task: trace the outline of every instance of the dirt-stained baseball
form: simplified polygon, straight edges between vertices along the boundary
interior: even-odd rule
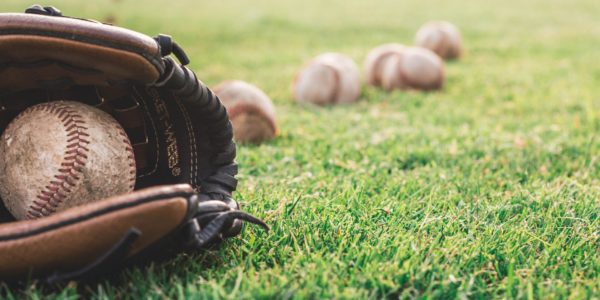
[[[350,103],[357,101],[360,95],[361,86],[359,70],[355,62],[347,56],[337,53],[326,53],[318,56],[305,65],[295,78],[293,85],[293,94],[297,102],[304,103],[311,103],[319,105]]]
[[[18,219],[31,219],[49,215],[58,211],[104,198],[129,192],[134,188],[136,176],[135,159],[130,141],[119,123],[106,113],[98,109],[81,103],[69,101],[55,101],[32,106],[21,113],[9,124],[0,137],[0,195],[7,209]]]
[[[416,45],[422,47],[432,50],[434,52],[444,59],[455,59],[460,57],[462,53],[462,41],[460,32],[456,26],[446,21],[433,21],[425,24],[419,29],[416,35],[415,40]]]
[[[276,117],[275,108],[269,97],[261,90],[256,86],[243,81],[235,80],[223,82],[216,86],[213,90],[227,109],[228,114],[233,126],[234,136],[235,140],[244,143],[260,143],[275,137],[278,131],[276,123]]]
[[[383,74],[383,69],[387,61],[392,57],[400,55],[405,47],[404,45],[393,43],[389,44],[385,44],[374,48],[368,53],[364,63],[365,77],[368,83],[369,84],[376,87],[382,87],[382,81],[384,81]],[[390,78],[387,78],[386,81],[390,81]]]
[[[371,85],[382,88],[387,91],[398,90],[432,90],[439,89],[443,86],[444,78],[444,63],[436,54],[427,49],[419,47],[406,47],[396,44],[387,44],[375,48],[370,52],[365,61],[365,70],[367,79]]]
[[[402,55],[390,60],[384,71],[384,78],[388,72],[399,74],[402,82],[398,88],[404,88],[420,90],[434,90],[442,88],[444,81],[444,62],[434,53],[427,49],[419,47],[407,47],[402,53]]]

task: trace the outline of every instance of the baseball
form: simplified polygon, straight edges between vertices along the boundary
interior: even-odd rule
[[[387,44],[375,48],[369,53],[365,62],[365,70],[367,79],[371,85],[382,88],[387,91],[415,89],[416,90],[432,90],[439,89],[443,86],[444,78],[444,63],[436,54],[427,49],[419,47],[405,47],[398,44]]]
[[[386,59],[385,64],[381,67],[380,72],[380,85],[385,91],[400,90],[406,90],[410,88],[406,80],[406,74],[402,71],[401,66],[403,56],[402,52],[397,54],[391,55]]]
[[[427,49],[418,47],[408,47],[403,51],[401,56],[398,56],[388,62],[384,71],[384,77],[388,74],[399,74],[399,79],[402,83],[397,87],[401,88],[406,88],[420,90],[434,90],[442,88],[444,80],[444,63],[436,54]]]
[[[318,56],[305,65],[303,69],[297,74],[293,84],[293,94],[297,102],[304,103],[311,103],[319,105],[323,105],[343,103],[351,103],[357,101],[360,95],[361,87],[360,76],[358,68],[354,61],[350,58],[342,54],[336,53],[326,53]]]
[[[108,197],[129,192],[134,188],[136,176],[135,160],[131,144],[122,127],[108,114],[98,109],[81,103],[68,101],[55,101],[32,106],[21,113],[9,124],[0,137],[0,195],[6,207],[14,217],[20,220],[39,218],[72,207]]]
[[[272,102],[266,94],[257,87],[244,81],[234,80],[223,82],[216,86],[213,90],[226,108],[233,127],[234,135],[235,140],[244,143],[259,143],[274,138],[278,132],[275,117],[275,108]]]
[[[415,42],[417,46],[423,47],[431,50],[444,59],[455,59],[461,56],[462,52],[462,41],[460,33],[456,26],[446,21],[432,21],[434,22],[429,22],[422,26],[418,31],[415,38]]]
[[[370,51],[367,56],[364,63],[365,76],[368,83],[369,84],[376,87],[382,87],[382,81],[384,81],[383,74],[383,69],[387,62],[390,58],[399,55],[402,51],[406,47],[400,44],[393,43],[381,45],[375,48]],[[384,80],[389,81],[390,77]]]

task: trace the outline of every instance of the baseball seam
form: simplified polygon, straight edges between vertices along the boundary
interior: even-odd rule
[[[439,30],[442,32],[443,36],[443,45],[444,51],[443,56],[440,57],[443,59],[451,59],[455,57],[455,47],[456,45],[454,41],[451,37],[452,34],[443,28]]]
[[[439,28],[434,29],[437,31],[440,36],[441,34],[441,38],[436,41],[438,42],[433,45],[431,50],[439,56],[443,58],[447,58],[448,51],[447,42],[448,44],[446,33],[442,30]]]
[[[125,145],[125,149],[127,153],[127,158],[129,170],[129,190],[133,190],[135,186],[136,175],[136,171],[135,156],[134,152],[128,137],[124,130],[119,126],[115,125],[115,129],[122,139],[123,144]]]
[[[326,63],[321,63],[321,65],[331,70],[334,76],[335,82],[333,88],[332,86],[333,91],[332,92],[331,99],[328,99],[328,103],[331,104],[336,104],[340,102],[340,81],[341,81],[339,69],[331,63],[328,63],[324,62]]]
[[[373,85],[377,87],[382,87],[383,70],[382,70],[384,65],[387,61],[390,56],[398,54],[399,52],[395,50],[387,50],[379,55],[375,60],[372,67],[373,69]]]
[[[86,146],[90,143],[88,129],[83,117],[66,105],[55,103],[48,103],[48,104],[36,106],[29,112],[40,110],[56,115],[64,126],[67,136],[67,144],[61,165],[54,177],[36,197],[32,204],[28,207],[27,214],[27,218],[32,219],[52,214],[72,190],[76,185],[76,181],[81,180],[82,168],[87,161],[89,149]]]
[[[436,79],[429,82],[425,82],[425,83],[417,81],[406,73],[403,64],[403,60],[406,59],[404,56],[400,56],[400,61],[398,65],[398,70],[401,77],[402,82],[406,83],[408,89],[417,89],[429,91],[439,89],[443,86],[444,72],[443,66],[443,62],[441,62],[441,68],[436,72],[437,74]]]
[[[404,61],[406,58],[404,54],[400,54],[397,66],[398,74],[399,76],[398,81],[399,85],[398,88],[401,89],[406,89],[415,88],[416,86],[406,73],[403,66]]]

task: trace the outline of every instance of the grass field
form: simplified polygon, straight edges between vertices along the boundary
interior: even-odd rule
[[[172,34],[192,58],[191,66],[202,80],[212,86],[226,79],[242,79],[260,86],[276,103],[282,135],[262,146],[239,146],[240,184],[236,196],[250,212],[266,220],[273,230],[268,234],[252,227],[214,252],[180,256],[169,262],[128,270],[114,280],[93,285],[68,284],[64,289],[47,289],[33,282],[21,288],[0,287],[4,296],[11,298],[75,298],[79,295],[96,298],[487,298],[539,298],[600,299],[600,30],[600,3],[596,0],[465,0],[451,1],[413,0],[397,1],[289,0],[199,1],[93,1],[59,0],[51,2],[67,14],[99,19],[113,18],[118,25],[153,35],[160,32]],[[403,92],[387,93],[366,86],[357,105],[326,108],[305,107],[292,103],[290,86],[295,72],[306,60],[324,51],[345,52],[361,64],[369,49],[387,41],[410,44],[419,25],[431,19],[446,19],[461,27],[467,51],[464,59],[447,64],[447,82],[443,91],[432,93]],[[28,3],[18,0],[1,0],[1,11],[21,11]]]

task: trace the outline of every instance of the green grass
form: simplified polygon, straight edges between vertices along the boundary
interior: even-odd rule
[[[79,295],[96,298],[487,298],[600,298],[600,58],[600,6],[597,0],[489,0],[434,1],[430,0],[380,1],[305,0],[183,1],[74,1],[53,1],[67,14],[99,19],[114,17],[117,24],[150,34],[169,33],[186,49],[200,78],[212,86],[225,79],[242,79],[262,87],[277,105],[281,136],[262,146],[239,146],[240,184],[236,196],[248,211],[267,220],[273,230],[268,234],[250,226],[219,250],[195,255],[183,255],[165,263],[127,271],[113,281],[92,285],[69,284],[61,289],[47,289],[33,282],[21,288],[1,287],[3,295],[13,298],[75,298]],[[293,104],[290,87],[295,72],[308,58],[329,50],[348,54],[361,64],[369,49],[385,42],[411,43],[418,26],[431,19],[444,19],[456,23],[463,32],[467,53],[462,60],[447,64],[447,84],[443,91],[432,93],[398,92],[389,94],[366,86],[359,104],[324,109]],[[1,11],[22,11],[23,0],[2,0]]]

